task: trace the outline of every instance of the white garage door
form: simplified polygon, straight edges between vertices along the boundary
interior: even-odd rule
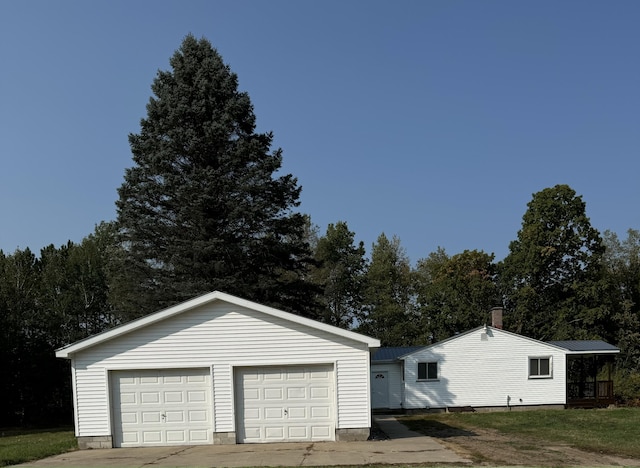
[[[114,446],[119,447],[212,444],[211,402],[210,373],[209,369],[178,369],[174,370],[155,370],[117,371],[111,373],[113,418]]]
[[[236,369],[237,438],[239,443],[256,443],[294,441],[327,441],[335,439],[335,424],[333,370],[333,365],[317,365],[315,366],[299,366],[248,368]]]

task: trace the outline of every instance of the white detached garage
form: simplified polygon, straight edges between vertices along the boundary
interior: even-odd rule
[[[76,434],[81,448],[303,441],[362,440],[368,437],[371,423],[369,371],[370,349],[380,347],[378,340],[218,292],[213,292],[121,326],[57,350],[56,356],[71,360]]]

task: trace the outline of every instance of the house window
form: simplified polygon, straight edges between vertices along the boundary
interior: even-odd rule
[[[438,369],[437,362],[418,362],[418,380],[438,380]]]
[[[529,378],[552,378],[551,357],[529,357]]]

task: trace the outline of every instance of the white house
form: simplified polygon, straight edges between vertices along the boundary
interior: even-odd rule
[[[372,359],[372,401],[374,409],[439,409],[458,410],[464,408],[478,409],[547,406],[595,406],[613,403],[613,389],[610,373],[610,357],[619,352],[617,348],[601,341],[573,341],[545,343],[490,326],[482,326],[432,345],[416,349],[393,348],[390,353],[384,348],[379,349]]]
[[[81,448],[301,441],[362,440],[368,438],[371,419],[369,375],[370,351],[380,345],[378,340],[218,292],[213,292],[59,349],[55,355],[71,360],[76,435]]]

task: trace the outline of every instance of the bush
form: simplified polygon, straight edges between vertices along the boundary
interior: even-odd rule
[[[640,372],[636,372],[625,370],[618,370],[614,375],[614,393],[617,402],[629,406],[636,406],[640,407]]]

